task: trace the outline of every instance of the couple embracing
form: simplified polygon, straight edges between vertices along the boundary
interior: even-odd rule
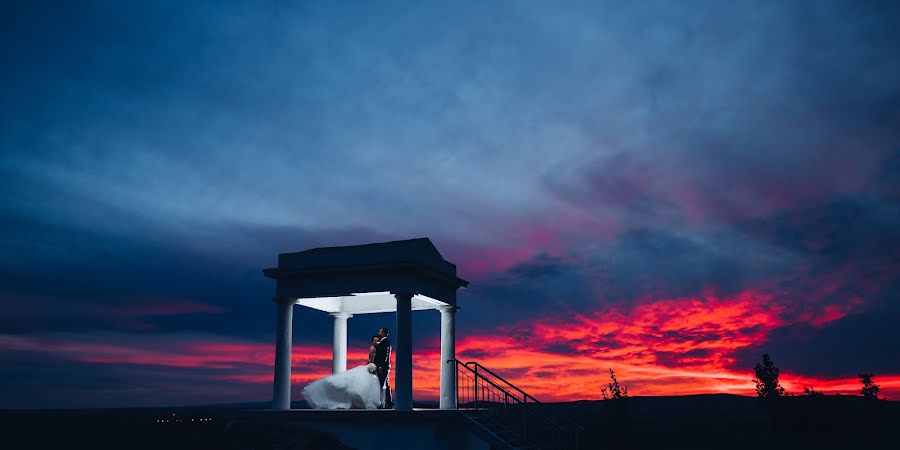
[[[301,395],[310,407],[314,409],[393,409],[391,390],[389,383],[391,344],[388,338],[389,332],[388,328],[381,328],[377,334],[373,336],[369,349],[367,364],[358,366],[344,372],[322,377],[303,388]]]

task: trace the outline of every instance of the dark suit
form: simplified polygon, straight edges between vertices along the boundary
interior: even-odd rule
[[[391,389],[389,384],[390,360],[392,347],[389,338],[383,337],[376,346],[374,357],[374,363],[378,369],[377,374],[381,385],[384,391],[384,408],[393,408]]]

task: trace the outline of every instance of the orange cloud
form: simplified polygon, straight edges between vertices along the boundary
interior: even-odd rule
[[[456,353],[460,360],[482,363],[545,402],[600,398],[600,390],[608,380],[608,369],[612,369],[633,395],[681,395],[707,393],[755,394],[752,369],[734,369],[736,351],[763,342],[772,329],[797,321],[820,326],[844,317],[863,302],[857,299],[841,306],[830,305],[798,311],[780,304],[769,294],[746,292],[727,297],[683,298],[647,301],[630,309],[609,308],[567,317],[551,317],[500,329],[497,333],[459,336]],[[231,340],[213,336],[107,337],[86,342],[73,336],[39,339],[0,335],[0,349],[48,352],[67,359],[88,363],[160,366],[186,370],[197,369],[213,370],[223,382],[258,384],[272,383],[274,344]],[[437,400],[439,391],[440,353],[437,340],[418,344],[413,355],[415,397],[420,400]],[[294,345],[292,378],[296,396],[301,386],[331,372],[331,350],[329,345]],[[858,394],[860,387],[857,379],[821,378],[783,372],[782,383],[789,391],[799,393],[806,385],[827,393]],[[877,380],[887,397],[900,395],[900,375],[877,373]],[[366,348],[350,348],[348,367],[366,363]]]
[[[464,337],[457,346],[460,359],[479,360],[540,398],[559,401],[597,398],[608,379],[608,369],[613,369],[634,395],[679,395],[707,393],[755,394],[752,369],[734,370],[736,351],[764,341],[770,330],[789,323],[787,318],[820,326],[843,317],[862,302],[857,300],[846,305],[809,308],[800,314],[778,303],[768,294],[745,292],[734,296],[672,299],[646,302],[627,311],[612,308],[563,318],[550,318],[501,330],[502,334]],[[825,392],[852,394],[859,391],[858,380],[814,378],[785,373],[782,377],[784,386],[799,393],[803,386],[813,386]],[[886,375],[878,379],[887,396],[898,392],[898,376]]]

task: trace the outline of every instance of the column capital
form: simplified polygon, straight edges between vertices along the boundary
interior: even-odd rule
[[[394,297],[398,300],[411,300],[412,298],[415,294],[411,292],[393,292]]]
[[[345,312],[337,312],[333,313],[329,313],[329,315],[335,318],[337,318],[348,319],[353,317],[353,315],[349,313]]]
[[[458,306],[450,305],[440,305],[436,308],[442,313],[453,313],[457,312],[460,308]]]
[[[296,304],[297,300],[298,299],[287,297],[279,297],[275,296],[277,297],[273,297],[272,301],[275,303],[280,304]]]

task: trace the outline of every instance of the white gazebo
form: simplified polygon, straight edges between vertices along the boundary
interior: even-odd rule
[[[455,313],[457,309],[457,289],[468,286],[468,282],[456,276],[456,266],[443,258],[428,238],[414,239],[352,246],[316,248],[300,252],[279,254],[277,268],[265,269],[263,274],[276,280],[277,327],[273,403],[273,409],[290,410],[292,325],[293,305],[300,305],[326,312],[334,318],[333,341],[333,373],[346,371],[348,319],[358,314],[396,312],[396,323],[390,337],[393,344],[395,381],[393,391],[395,410],[412,410],[412,310],[438,310],[441,314],[441,346],[440,409],[456,409],[456,389],[455,364],[447,361],[455,358]]]

